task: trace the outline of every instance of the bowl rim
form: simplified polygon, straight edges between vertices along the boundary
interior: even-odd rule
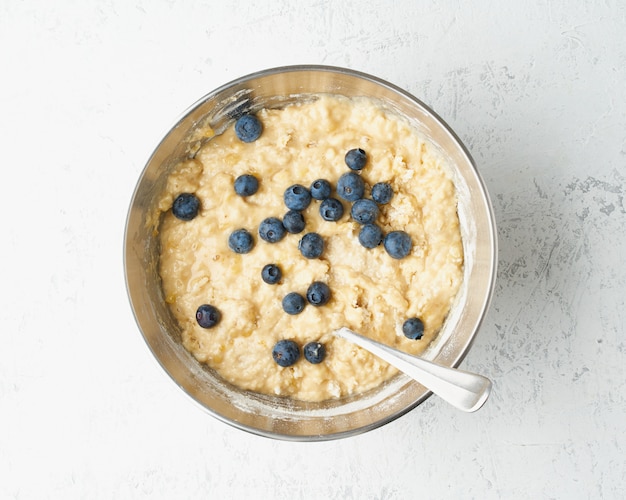
[[[279,74],[307,72],[319,72],[343,74],[355,78],[362,79],[386,88],[423,108],[454,141],[472,169],[483,199],[487,217],[485,221],[488,233],[490,237],[491,261],[488,266],[489,272],[487,289],[480,313],[476,319],[474,331],[463,345],[449,366],[457,368],[468,354],[478,331],[483,324],[493,298],[497,273],[498,255],[498,241],[495,216],[491,199],[484,180],[478,169],[472,156],[465,144],[444,119],[428,105],[408,91],[379,77],[360,71],[340,66],[313,64],[298,64],[273,67],[252,72],[232,80],[208,92],[185,109],[161,137],[139,174],[129,202],[124,228],[123,253],[124,282],[133,317],[143,339],[159,366],[193,403],[219,420],[231,426],[252,434],[269,438],[290,441],[324,441],[340,439],[364,433],[383,426],[410,412],[430,397],[433,393],[429,390],[421,397],[384,418],[356,428],[327,434],[303,434],[293,435],[259,429],[241,422],[234,421],[204,405],[199,401],[180,383],[175,379],[154,350],[140,324],[130,288],[128,262],[129,242],[129,228],[131,213],[141,182],[158,151],[171,133],[205,102],[228,89],[258,78]]]

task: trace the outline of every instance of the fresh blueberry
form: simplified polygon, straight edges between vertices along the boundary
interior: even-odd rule
[[[297,343],[292,340],[286,340],[284,339],[277,342],[273,348],[272,352],[272,356],[274,360],[279,366],[288,367],[296,363],[300,356],[300,351]]]
[[[365,187],[363,179],[357,174],[353,172],[347,172],[340,177],[337,184],[337,194],[342,198],[347,201],[353,202],[363,197]]]
[[[249,253],[254,246],[254,240],[251,234],[245,229],[238,229],[233,232],[229,237],[228,243],[230,249],[236,253],[243,254]]]
[[[285,228],[281,220],[275,217],[270,217],[265,219],[260,223],[259,230],[259,236],[264,240],[270,243],[275,243],[279,241],[284,237],[286,233]]]
[[[206,329],[211,328],[218,324],[221,318],[221,314],[219,310],[213,306],[208,304],[204,304],[199,306],[196,312],[196,318],[197,322],[201,327]]]
[[[371,224],[375,222],[379,214],[379,210],[377,204],[373,200],[367,199],[359,199],[352,205],[351,214],[352,218],[360,224]]]
[[[319,234],[315,233],[306,233],[303,237],[299,242],[298,247],[304,257],[312,259],[320,256],[323,252],[324,246],[324,242],[322,238]]]
[[[319,211],[322,218],[327,221],[338,221],[342,217],[344,212],[344,208],[341,202],[334,198],[326,198],[320,205]]]
[[[412,340],[418,340],[422,338],[424,331],[424,325],[421,319],[417,318],[410,318],[405,321],[402,328],[404,335],[408,338]]]
[[[263,267],[261,275],[264,282],[268,284],[276,284],[281,280],[282,276],[282,272],[280,268],[275,264],[268,264]]]
[[[174,216],[181,220],[188,221],[196,217],[199,211],[200,203],[197,197],[191,193],[182,193],[176,197],[173,203],[172,212]]]
[[[358,148],[356,149],[352,149],[347,152],[345,156],[345,161],[347,165],[350,169],[355,171],[362,170],[365,166],[367,162],[367,153],[362,149]]]
[[[359,241],[363,247],[371,249],[376,247],[380,245],[383,239],[383,234],[381,229],[378,225],[374,224],[365,224],[361,229],[358,237]]]
[[[294,210],[290,210],[284,215],[282,223],[285,228],[289,233],[294,234],[300,233],[304,230],[305,226],[305,221],[303,216],[301,212]]]
[[[261,123],[256,116],[248,114],[242,116],[236,121],[235,128],[235,132],[238,138],[242,141],[248,143],[255,141],[260,137],[263,128]]]
[[[321,306],[326,304],[330,299],[331,292],[327,284],[317,281],[314,282],[308,287],[306,295],[308,302],[315,306]]]
[[[372,188],[372,197],[375,202],[379,204],[387,204],[391,199],[393,195],[393,191],[390,183],[380,182],[375,184]]]
[[[305,359],[313,364],[317,364],[321,363],[324,359],[326,355],[326,351],[325,347],[322,343],[316,342],[309,342],[304,346],[303,350]]]
[[[383,242],[385,249],[390,256],[396,259],[401,259],[407,256],[410,252],[412,248],[412,242],[410,237],[405,231],[393,231],[388,233]]]
[[[311,194],[307,188],[298,184],[296,184],[289,187],[284,193],[284,204],[291,210],[302,211],[308,207],[311,201]]]
[[[249,174],[245,174],[238,177],[237,178],[234,183],[235,193],[243,197],[251,196],[257,192],[259,186],[259,182],[255,176]]]
[[[329,197],[331,193],[331,185],[327,180],[323,179],[318,179],[313,182],[310,187],[311,196],[317,200],[323,200]]]
[[[283,298],[282,303],[283,310],[288,314],[292,315],[296,315],[302,312],[306,304],[304,297],[296,292],[290,292]]]

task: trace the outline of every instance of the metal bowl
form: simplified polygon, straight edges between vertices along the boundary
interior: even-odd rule
[[[398,87],[372,76],[347,69],[322,66],[292,66],[266,70],[240,78],[211,92],[191,107],[162,140],[148,161],[138,181],[130,206],[126,224],[125,245],[125,269],[127,289],[137,323],[150,349],[165,371],[183,391],[215,417],[240,429],[268,437],[304,441],[336,439],[368,431],[389,422],[414,408],[430,396],[430,392],[421,385],[401,374],[374,390],[355,396],[318,403],[301,402],[241,390],[226,382],[209,368],[201,364],[181,345],[179,329],[165,302],[158,273],[159,244],[155,229],[159,222],[155,205],[169,172],[180,159],[194,154],[203,144],[193,132],[208,125],[220,134],[240,112],[268,107],[279,107],[305,99],[312,94],[329,93],[350,97],[367,96],[377,99],[391,111],[404,117],[443,154],[451,166],[458,197],[458,207],[465,257],[463,286],[439,334],[423,356],[446,366],[457,367],[467,353],[485,315],[492,295],[496,268],[497,246],[494,217],[487,192],[473,161],[464,145],[446,123],[422,102]]]

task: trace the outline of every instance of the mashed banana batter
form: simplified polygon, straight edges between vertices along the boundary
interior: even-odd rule
[[[192,160],[182,162],[170,176],[158,209],[164,212],[160,228],[161,247],[160,272],[166,299],[181,328],[183,344],[197,359],[215,369],[225,379],[244,389],[308,401],[320,401],[358,393],[376,387],[396,373],[395,369],[364,350],[332,336],[331,331],[343,326],[414,355],[423,351],[439,331],[460,286],[463,274],[463,253],[454,186],[440,155],[407,124],[370,100],[321,95],[315,101],[289,106],[280,110],[263,109],[256,115],[264,126],[261,137],[247,144],[238,139],[232,127],[206,144]],[[389,182],[395,192],[389,204],[381,205],[378,223],[385,233],[400,229],[410,234],[413,245],[410,255],[400,260],[389,257],[382,245],[369,250],[358,243],[359,224],[350,218],[350,203],[343,201],[345,213],[337,223],[323,220],[319,213],[320,202],[315,199],[303,213],[307,226],[302,234],[288,234],[276,244],[263,241],[258,234],[259,223],[268,216],[281,219],[287,211],[282,199],[285,189],[296,183],[309,187],[315,179],[327,179],[334,188],[340,175],[349,171],[343,158],[347,151],[359,147],[368,153],[368,163],[360,173],[366,184],[365,197],[376,182]],[[272,358],[272,347],[281,339],[292,339],[302,346],[311,341],[323,342],[328,353],[322,363],[312,365],[302,357],[293,366],[281,367]],[[314,280],[328,284],[332,295],[329,303],[318,308],[308,304],[299,315],[287,315],[280,304],[284,296],[295,291],[303,295]],[[172,201],[182,192],[195,193],[202,205],[195,219],[183,222],[171,214]],[[317,232],[324,238],[324,252],[320,258],[306,259],[298,249],[298,242],[306,232]],[[247,228],[256,240],[253,250],[245,255],[230,251],[227,237],[238,228]],[[202,304],[212,304],[221,312],[221,322],[211,329],[200,328],[196,320],[196,309]],[[259,181],[258,192],[245,198],[234,193],[234,181],[241,174],[253,174]],[[419,316],[426,327],[421,340],[408,340],[401,331],[405,319]],[[270,262],[282,268],[282,281],[271,286],[261,279],[261,269]]]

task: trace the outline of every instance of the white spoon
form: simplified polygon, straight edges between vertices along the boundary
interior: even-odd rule
[[[343,327],[333,333],[333,334],[363,348],[397,368],[455,407],[467,412],[472,412],[478,410],[488,398],[492,385],[491,381],[484,376],[440,365],[415,356],[410,355],[370,339]]]

